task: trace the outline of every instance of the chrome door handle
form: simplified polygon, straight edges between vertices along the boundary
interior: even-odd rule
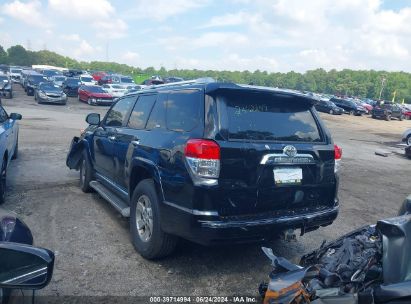
[[[114,136],[109,136],[108,139],[112,141],[113,141],[117,138]]]
[[[140,144],[139,140],[133,140],[135,141],[131,141],[131,144],[135,146],[138,146]]]

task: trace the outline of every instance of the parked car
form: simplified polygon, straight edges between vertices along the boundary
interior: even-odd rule
[[[61,104],[65,105],[67,102],[67,96],[63,91],[61,87],[50,82],[46,82],[48,83],[42,83],[36,88],[35,92],[34,97],[38,104],[45,103]]]
[[[404,117],[403,111],[397,104],[389,103],[385,103],[381,105],[374,107],[373,111],[371,112],[372,118],[376,119],[377,118],[383,118],[387,121],[393,119],[391,118],[396,118],[403,121]]]
[[[44,77],[46,77],[48,81],[52,81],[52,77],[54,76],[61,75],[61,72],[56,70],[49,69],[45,69],[40,72],[40,73],[44,75]]]
[[[17,67],[10,67],[9,70],[9,77],[10,77],[12,82],[18,83],[20,82],[22,69]]]
[[[61,75],[56,75],[51,77],[51,81],[56,85],[60,87],[62,87],[64,82],[65,82],[66,78],[65,76]]]
[[[356,100],[353,100],[356,104],[363,107],[365,111],[365,114],[370,114],[373,108],[373,106],[359,99],[354,99]]]
[[[8,115],[4,108],[0,104],[0,154],[1,158],[0,181],[0,204],[4,203],[5,199],[6,187],[6,182],[7,170],[11,160],[16,159],[18,155],[18,140],[19,126],[17,120],[22,120],[22,115],[16,113],[12,113]]]
[[[403,112],[404,116],[405,119],[410,120],[411,118],[411,111],[406,110],[406,111]]]
[[[64,76],[72,78],[73,77],[77,77],[83,74],[83,71],[82,70],[74,69],[70,69],[67,71],[63,72],[63,74]]]
[[[0,94],[3,96],[7,96],[8,98],[12,98],[13,96],[12,82],[9,76],[8,76],[4,74],[0,74]]]
[[[301,229],[302,234],[331,224],[337,216],[339,205],[337,196],[339,163],[342,152],[333,142],[330,134],[313,107],[313,100],[301,94],[279,90],[226,83],[208,83],[193,81],[189,83],[164,85],[122,97],[112,106],[102,120],[97,112],[89,114],[86,119],[89,126],[80,136],[73,139],[66,163],[69,168],[79,170],[81,188],[85,193],[94,189],[125,217],[130,217],[130,227],[133,245],[143,257],[150,259],[166,256],[172,252],[179,236],[205,245],[234,242],[251,242],[269,239],[288,229]]]
[[[180,82],[184,81],[184,79],[180,77],[167,77],[163,79],[164,83],[171,83]]]
[[[108,74],[110,75],[106,75],[99,80],[98,83],[99,85],[110,84],[117,84],[121,85],[125,87],[128,86],[133,85],[135,84],[133,79],[130,77],[117,74]]]
[[[41,74],[36,74],[32,73],[34,74],[29,75],[27,79],[26,86],[26,92],[28,96],[33,95],[39,84],[44,82],[48,82],[47,78],[45,77]]]
[[[411,129],[407,129],[402,135],[402,141],[406,143],[406,144],[411,146]]]
[[[94,72],[92,75],[93,79],[98,83],[98,81],[102,78],[107,75],[107,73],[102,71],[96,71],[98,72]]]
[[[4,304],[23,303],[34,303],[34,294],[31,290],[41,289],[48,285],[52,277],[54,265],[54,253],[50,250],[37,247],[33,247],[33,236],[28,226],[13,213],[0,209],[0,303]]]
[[[78,90],[80,86],[80,82],[79,78],[68,77],[65,81],[64,80],[62,87],[63,91],[67,96],[74,97],[78,96]]]
[[[354,102],[353,101],[340,98],[336,98],[334,97],[329,100],[332,102],[337,106],[343,109],[344,109],[345,113],[347,113],[351,115],[354,115],[361,116],[361,115],[366,113],[366,111],[362,106],[358,105]]]
[[[126,93],[127,89],[125,87],[118,84],[104,84],[102,87],[103,90],[110,94],[114,98],[122,97]]]
[[[148,79],[144,81],[143,81],[142,85],[147,86],[159,85],[164,84],[164,81],[160,79]]]
[[[334,103],[328,100],[318,100],[317,102],[316,100],[315,106],[316,110],[322,112],[331,114],[336,115],[340,115],[344,113],[344,109],[341,108],[336,106]]]
[[[96,85],[96,82],[91,75],[85,74],[81,75],[80,74],[79,78],[81,85],[92,86],[92,85]]]
[[[81,101],[86,102],[90,105],[111,105],[113,102],[113,96],[102,89],[101,87],[97,86],[91,86],[81,85],[78,90],[78,100]]]

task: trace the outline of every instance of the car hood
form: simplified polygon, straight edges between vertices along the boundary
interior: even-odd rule
[[[59,88],[55,88],[57,89],[52,89],[40,90],[47,94],[61,94],[64,92]]]
[[[0,208],[0,242],[3,241],[21,243],[31,245],[33,245],[33,239],[32,234],[30,230],[26,224],[13,213]]]

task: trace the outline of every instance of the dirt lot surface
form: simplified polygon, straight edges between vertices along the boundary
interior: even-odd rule
[[[78,173],[65,167],[65,158],[71,138],[87,126],[84,119],[88,112],[106,113],[107,108],[90,106],[70,97],[67,106],[38,105],[31,96],[27,96],[17,84],[13,100],[3,99],[3,104],[8,112],[18,112],[24,116],[20,124],[19,147],[19,158],[11,164],[8,173],[8,196],[3,208],[17,212],[32,230],[36,245],[56,251],[56,261],[54,275],[50,285],[38,293],[45,295],[188,295],[234,295],[242,294],[257,295],[258,284],[267,278],[271,265],[257,244],[208,248],[186,242],[181,242],[176,253],[169,258],[155,262],[146,261],[135,252],[130,242],[128,221],[120,216],[112,207],[96,194],[83,194],[78,186]],[[338,218],[334,224],[297,238],[297,242],[276,241],[270,244],[275,253],[297,261],[301,255],[319,246],[323,239],[331,240],[352,229],[385,217],[394,216],[403,200],[411,191],[411,161],[403,156],[403,147],[399,146],[400,136],[404,130],[411,127],[411,121],[393,121],[374,120],[369,117],[334,116],[321,114],[336,141],[343,149],[343,155],[340,190],[341,210]],[[383,149],[392,152],[388,157],[374,155],[375,149]]]

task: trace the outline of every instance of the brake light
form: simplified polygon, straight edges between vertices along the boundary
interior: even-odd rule
[[[184,153],[191,172],[198,177],[213,178],[218,178],[220,169],[220,149],[219,145],[215,142],[211,140],[199,139],[191,139],[187,141]]]
[[[342,157],[342,148],[337,145],[334,145],[334,150],[335,160],[340,160]]]
[[[339,170],[340,166],[340,161],[342,157],[342,148],[337,145],[334,145],[334,154],[335,162],[334,171],[336,174]]]

